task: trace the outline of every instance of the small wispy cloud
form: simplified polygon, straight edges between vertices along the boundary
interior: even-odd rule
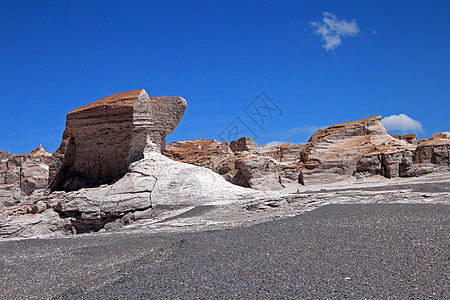
[[[310,22],[311,27],[316,28],[315,33],[317,35],[321,35],[324,42],[323,46],[327,51],[332,50],[341,45],[343,37],[354,36],[358,35],[360,31],[355,19],[348,22],[342,19],[338,19],[335,15],[329,12],[323,12],[323,17],[322,21],[314,22]]]
[[[396,130],[404,132],[413,131],[418,131],[418,132],[422,131],[422,126],[421,122],[418,121],[413,119],[405,114],[400,114],[398,115],[393,115],[382,118],[381,122],[387,131],[392,131]]]

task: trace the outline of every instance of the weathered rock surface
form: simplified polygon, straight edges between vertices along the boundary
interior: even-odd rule
[[[430,139],[417,141],[417,134],[397,136],[388,135],[381,122],[381,116],[377,116],[366,119],[335,125],[325,129],[317,131],[305,145],[297,145],[288,143],[276,146],[258,146],[249,138],[245,138],[229,143],[221,143],[217,141],[196,140],[192,141],[176,142],[169,145],[164,153],[173,159],[193,164],[207,167],[223,176],[229,181],[238,185],[264,190],[276,190],[285,186],[299,183],[308,185],[313,184],[321,184],[337,181],[341,181],[352,177],[361,178],[378,175],[388,178],[418,176],[432,172],[449,170],[449,156],[450,134],[445,132],[436,134]]]
[[[412,144],[417,144],[417,135],[415,132],[414,134],[398,135],[391,135],[395,138],[400,140],[404,140],[409,143]]]
[[[165,146],[165,136],[174,130],[180,119],[186,106],[185,100],[178,97],[167,97],[149,98],[144,89],[115,95],[105,98],[69,113],[61,147],[53,154],[51,167],[49,195],[41,198],[30,206],[5,210],[0,214],[0,235],[4,237],[27,237],[39,235],[59,235],[97,231],[103,229],[116,229],[142,219],[154,218],[158,214],[172,210],[206,204],[227,204],[236,201],[281,196],[272,192],[261,192],[236,186],[228,182],[220,175],[208,169],[175,161],[162,155],[161,151]]]
[[[51,154],[46,152],[41,145],[29,154],[17,155],[11,155],[7,152],[2,152],[0,163],[0,209],[13,206],[28,205],[43,195],[48,183],[48,177],[50,160]]]
[[[425,173],[429,173],[435,171],[436,169],[445,170],[450,169],[450,132],[434,133],[431,139],[419,140],[417,147],[412,157],[413,165],[410,171],[410,176],[414,176],[421,175]]]
[[[230,144],[231,149],[235,152],[240,151],[254,151],[257,149],[257,145],[253,140],[252,138],[248,137],[243,137],[238,140],[234,141],[233,140]]]
[[[338,181],[356,175],[363,175],[367,173],[372,175],[379,174],[389,178],[400,176],[399,169],[399,165],[403,157],[403,152],[415,150],[415,146],[410,144],[405,141],[396,139],[387,133],[381,122],[381,117],[377,116],[357,121],[335,125],[325,129],[317,131],[310,139],[305,148],[305,152],[303,156],[303,166],[301,170],[304,184],[331,181]]]
[[[285,174],[287,178],[293,177],[288,174],[288,168],[289,164],[300,159],[299,153],[295,154],[286,144],[278,146],[269,146],[257,147],[256,143],[249,137],[246,137],[230,143],[225,142],[221,143],[215,140],[205,140],[201,139],[188,141],[175,142],[168,145],[163,154],[175,160],[208,168],[221,175],[228,181],[234,184],[260,190],[278,190],[284,187],[282,182]],[[299,145],[292,145],[292,148],[295,148]]]
[[[306,145],[285,144],[274,146],[257,146],[251,138],[242,138],[229,144],[211,140],[199,140],[176,142],[165,148],[165,137],[175,129],[186,107],[185,99],[178,97],[162,97],[150,98],[143,89],[110,96],[70,112],[60,148],[52,155],[39,148],[27,155],[10,155],[6,152],[0,152],[0,237],[57,236],[103,230],[115,230],[130,224],[143,224],[175,215],[186,209],[202,205],[234,205],[248,202],[248,209],[257,211],[281,206],[289,197],[271,190],[287,190],[286,185],[295,186],[300,193],[301,185],[329,184],[335,181],[379,175],[389,178],[418,176],[437,171],[450,171],[450,132],[437,133],[430,139],[417,141],[415,136],[394,137],[386,133],[379,116],[333,126],[316,132]]]
[[[179,122],[186,107],[186,101],[180,97],[160,97],[150,98],[144,89],[112,95],[71,111],[67,116],[66,127],[60,148],[54,153],[52,163],[50,167],[50,190],[62,190],[66,191],[77,190],[84,187],[98,186],[105,183],[110,183],[124,175],[131,163],[143,158],[146,152],[163,150],[165,146],[165,137],[172,132]]]

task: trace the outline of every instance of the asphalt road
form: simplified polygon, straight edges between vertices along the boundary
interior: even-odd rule
[[[164,298],[195,299],[199,298],[248,299],[449,299],[449,244],[450,206],[435,204],[358,204],[354,205],[328,205],[299,216],[246,227],[186,234],[98,234],[59,239],[12,241],[0,242],[0,299],[46,299],[54,297],[60,299],[160,299]]]

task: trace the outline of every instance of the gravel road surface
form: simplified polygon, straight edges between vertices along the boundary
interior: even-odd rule
[[[348,204],[344,205],[328,205],[298,216],[246,227],[181,234],[92,234],[68,238],[13,241],[0,241],[0,299],[161,299],[165,298],[184,299],[287,299],[449,299],[449,270],[450,206],[441,204]]]

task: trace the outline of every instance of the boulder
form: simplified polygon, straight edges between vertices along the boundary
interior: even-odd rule
[[[235,166],[238,171],[236,175],[233,178],[231,182],[246,186],[247,185],[255,189],[262,190],[278,190],[284,187],[281,182],[281,164],[271,157],[248,153],[240,157],[236,161]]]
[[[257,145],[253,140],[251,137],[244,137],[230,143],[231,150],[235,152],[246,151],[252,151],[256,150],[257,146]]]

